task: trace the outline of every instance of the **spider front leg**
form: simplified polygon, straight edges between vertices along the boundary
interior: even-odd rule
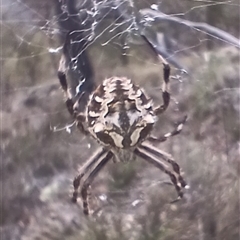
[[[151,43],[145,35],[141,35],[141,36],[145,41],[150,48],[157,57],[159,58],[163,65],[163,80],[164,80],[162,88],[162,92],[163,104],[155,109],[154,110],[155,115],[158,115],[164,112],[167,108],[169,104],[170,100],[169,87],[170,71],[170,67],[167,61],[159,54],[157,50],[154,46],[155,45]]]
[[[66,77],[66,70],[67,72],[66,65],[66,60],[63,54],[60,60],[58,72],[58,78],[61,86],[65,94],[67,99],[66,102],[66,106],[70,114],[73,115],[74,113],[74,106],[73,97],[68,88],[68,85]]]
[[[163,66],[163,80],[164,80],[162,88],[162,92],[163,104],[155,109],[154,108],[154,113],[157,115],[159,115],[164,112],[167,108],[169,104],[170,100],[169,85],[170,71],[170,67],[166,60],[160,55],[158,55],[158,56],[162,62]]]
[[[66,69],[66,61],[64,55],[63,55],[60,61],[58,73],[58,78],[61,86],[67,98],[65,102],[66,104],[66,106],[69,112],[73,117],[73,118],[77,120],[77,126],[80,131],[84,134],[87,135],[88,133],[85,129],[83,125],[84,121],[85,123],[85,118],[84,114],[77,112],[77,114],[76,115],[76,110],[80,104],[81,100],[84,95],[84,93],[80,93],[80,91],[74,98],[72,95],[68,86],[66,75],[67,70]]]

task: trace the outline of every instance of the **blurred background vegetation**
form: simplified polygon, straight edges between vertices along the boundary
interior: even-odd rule
[[[175,39],[177,48],[172,55],[188,70],[189,74],[182,74],[172,65],[171,93],[172,97],[170,107],[156,125],[155,135],[159,135],[170,131],[178,120],[187,113],[188,121],[181,134],[160,145],[161,149],[171,153],[182,168],[191,187],[183,201],[170,205],[169,201],[175,197],[172,187],[164,183],[169,178],[139,158],[126,164],[111,163],[101,172],[92,186],[92,208],[96,211],[90,219],[84,216],[80,205],[73,205],[70,201],[71,183],[78,167],[95,151],[98,144],[80,133],[74,126],[70,135],[66,130],[53,131],[73,122],[66,109],[56,73],[61,52],[61,43],[54,4],[59,1],[2,0],[1,43],[1,141],[1,240],[126,240],[239,240],[240,208],[239,204],[240,148],[239,131],[240,127],[239,90],[239,49],[227,42],[223,42],[195,29],[165,21],[154,26],[155,31],[166,34],[169,38]],[[129,76],[151,96],[156,104],[161,103],[162,68],[149,52],[147,47],[139,43],[133,46],[127,54],[128,64],[124,66],[121,61],[121,49],[115,45],[101,46],[99,39],[88,50],[94,66],[96,81],[100,82],[104,78],[114,75],[122,75]],[[204,22],[223,30],[239,39],[239,1],[208,1],[172,0],[152,1],[135,0],[138,9],[148,8],[153,4],[158,4],[160,10],[167,14],[171,14],[191,21]],[[110,37],[105,34],[103,41]]]

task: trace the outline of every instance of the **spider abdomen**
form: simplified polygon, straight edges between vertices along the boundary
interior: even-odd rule
[[[156,117],[152,108],[152,102],[148,99],[143,91],[137,86],[133,84],[131,80],[126,78],[113,77],[103,81],[103,83],[95,90],[90,99],[87,109],[87,122],[90,133],[99,141],[106,146],[109,146],[117,148],[128,148],[133,147],[144,140],[149,134],[156,120]]]

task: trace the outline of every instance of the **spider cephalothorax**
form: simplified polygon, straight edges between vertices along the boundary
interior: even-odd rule
[[[183,198],[183,189],[188,186],[183,178],[179,166],[170,155],[151,145],[152,142],[164,142],[170,137],[180,133],[184,124],[186,117],[181,121],[173,131],[157,138],[150,135],[158,115],[165,111],[169,104],[170,96],[168,89],[170,70],[168,63],[159,55],[158,56],[163,65],[163,83],[162,92],[163,104],[155,108],[153,107],[152,100],[147,97],[143,90],[138,87],[129,79],[125,77],[113,77],[106,79],[86,98],[85,92],[78,89],[85,83],[89,83],[90,79],[81,80],[74,96],[67,82],[66,73],[70,64],[68,61],[69,57],[68,44],[70,43],[71,33],[68,33],[64,48],[63,55],[60,63],[58,75],[61,85],[67,97],[66,104],[69,111],[76,121],[78,128],[85,134],[89,133],[99,142],[102,147],[82,166],[73,182],[74,190],[72,200],[76,203],[78,196],[78,192],[79,186],[83,204],[84,213],[89,215],[88,198],[87,190],[97,174],[106,164],[110,159],[118,159],[121,161],[128,161],[134,155],[142,158],[168,174],[178,194],[178,198]],[[143,35],[143,38],[154,52],[157,53],[153,47]],[[86,101],[86,105],[84,108],[80,105]],[[80,61],[85,60],[81,56]]]

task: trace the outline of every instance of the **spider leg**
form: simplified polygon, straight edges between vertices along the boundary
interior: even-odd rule
[[[161,151],[157,152],[158,150],[159,149],[154,149],[154,151],[150,148],[141,145],[134,150],[134,153],[143,159],[147,161],[155,166],[167,174],[168,174],[178,194],[178,199],[182,198],[184,194],[182,190],[184,187],[187,188],[187,185],[180,174],[180,169],[177,163],[171,158],[170,158],[168,154]],[[164,160],[172,165],[173,169],[173,170],[170,169],[168,165],[167,165],[159,159],[159,157],[164,159]]]
[[[83,183],[81,190],[81,194],[83,203],[83,211],[85,215],[87,215],[89,214],[88,199],[88,193],[87,191],[90,185],[98,173],[106,164],[113,156],[113,153],[111,152],[106,152],[101,158],[100,160],[99,158],[99,163],[97,164]]]
[[[146,42],[150,48],[154,53],[159,58],[163,65],[163,80],[164,80],[162,88],[162,92],[163,104],[155,109],[154,108],[154,113],[157,115],[159,115],[164,112],[167,108],[169,104],[170,100],[169,85],[170,71],[170,67],[168,63],[159,53],[152,43],[147,39],[145,35],[141,35],[142,37]]]
[[[62,56],[59,65],[58,74],[58,78],[60,83],[63,90],[66,95],[67,98],[66,103],[67,108],[70,114],[72,115],[74,114],[74,110],[73,106],[74,106],[73,98],[72,94],[68,90],[68,86],[66,76],[66,70],[67,72],[66,65],[66,60],[63,54]]]
[[[170,100],[169,85],[170,71],[170,67],[166,60],[160,55],[158,55],[159,59],[162,61],[163,67],[163,80],[164,80],[162,88],[162,92],[163,104],[155,109],[154,108],[154,113],[157,115],[159,115],[164,112],[167,108],[169,104]]]
[[[84,93],[80,93],[80,91],[74,98],[76,100],[73,100],[73,96],[69,90],[66,77],[66,60],[63,54],[62,57],[60,61],[58,72],[58,78],[62,88],[67,98],[65,102],[66,104],[66,106],[70,114],[76,119],[77,119],[77,126],[80,131],[86,135],[89,133],[84,129],[83,123],[85,120],[85,119],[84,115],[78,112],[77,115],[75,109],[77,109],[78,106],[82,97],[83,97]]]
[[[181,132],[184,125],[187,119],[187,116],[185,116],[177,125],[174,130],[170,132],[163,135],[164,136],[155,137],[151,136],[146,140],[153,142],[163,142],[167,140],[169,138],[173,136],[177,135]]]
[[[181,170],[179,166],[175,161],[171,155],[151,145],[146,142],[143,142],[141,146],[141,148],[148,152],[148,153],[152,154],[156,157],[158,158],[162,158],[163,160],[171,165],[173,170],[177,176],[177,179],[179,183],[180,183],[182,188],[189,188],[186,186],[188,186],[185,181],[181,175]]]
[[[86,161],[84,165],[79,169],[79,173],[78,174],[74,179],[73,184],[74,190],[72,198],[72,202],[76,203],[77,202],[78,194],[78,189],[80,185],[81,180],[84,176],[85,174],[89,172],[89,171],[93,166],[95,164],[100,161],[101,161],[102,157],[104,157],[106,153],[106,150],[102,149],[100,149],[87,161]]]

